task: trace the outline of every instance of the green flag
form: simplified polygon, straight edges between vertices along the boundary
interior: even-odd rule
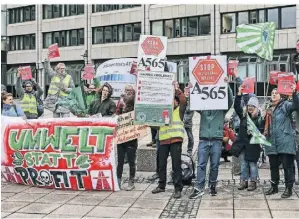
[[[251,25],[242,24],[236,27],[237,35],[237,40],[236,38],[237,45],[243,52],[251,54],[257,54],[259,57],[272,61],[273,57],[273,53],[275,34],[275,30],[276,26],[275,22],[267,22],[269,23],[249,24]]]
[[[260,132],[254,123],[251,119],[249,115],[247,113],[247,130],[252,136],[251,141],[250,139],[250,144],[260,144],[268,146],[272,146],[270,142],[266,140],[266,137],[260,133]]]

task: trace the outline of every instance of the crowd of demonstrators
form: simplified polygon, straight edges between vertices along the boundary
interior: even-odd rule
[[[14,105],[13,95],[10,93],[5,92],[7,91],[2,91],[1,94],[1,115],[5,116],[14,117],[21,117],[26,118],[26,117],[22,109],[19,105],[15,104]]]
[[[41,99],[40,99],[43,94],[43,90],[33,77],[31,80],[28,80],[23,83],[25,88],[22,87],[22,80],[20,76],[20,73],[17,74],[16,91],[20,99],[20,103],[21,107],[25,114],[27,119],[37,119],[40,115],[39,111],[40,103]],[[34,88],[35,86],[36,90],[35,92]]]
[[[58,63],[54,71],[51,67],[49,59],[45,59],[45,63],[44,65],[45,69],[45,73],[51,78],[50,86],[48,92],[47,98],[45,100],[44,104],[47,109],[53,112],[53,117],[56,118],[61,118],[70,117],[70,110],[67,108],[61,107],[63,106],[56,107],[56,102],[62,98],[66,97],[73,90],[71,89],[75,87],[72,77],[66,72],[64,63]]]

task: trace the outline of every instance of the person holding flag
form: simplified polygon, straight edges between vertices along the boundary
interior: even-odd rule
[[[293,94],[292,95],[292,102],[288,101],[284,98],[278,93],[276,88],[272,90],[271,95],[271,101],[272,103],[269,107],[266,112],[265,121],[266,119],[264,135],[269,139],[272,144],[272,147],[266,147],[265,150],[266,154],[269,158],[271,178],[271,188],[265,192],[266,195],[270,195],[278,193],[278,186],[280,178],[279,173],[279,167],[282,163],[284,171],[285,190],[281,197],[284,198],[288,198],[292,195],[292,191],[295,180],[294,162],[296,153],[296,137],[293,129],[292,122],[292,113],[299,110],[299,98],[296,92],[296,86],[292,85]]]

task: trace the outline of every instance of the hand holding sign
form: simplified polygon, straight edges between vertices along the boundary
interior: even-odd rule
[[[51,45],[48,47],[48,59],[57,58],[61,57],[60,56],[59,50],[58,48],[58,44],[56,43]]]

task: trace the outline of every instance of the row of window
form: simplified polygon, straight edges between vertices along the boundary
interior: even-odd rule
[[[84,45],[84,29],[75,29],[73,30],[69,30],[59,31],[53,32],[43,33],[43,48],[47,48],[51,45],[57,42],[59,47],[76,46]]]
[[[238,25],[243,24],[251,24],[267,22],[276,22],[276,29],[292,28],[296,28],[296,6],[292,6],[290,7],[283,7],[267,9],[254,10],[238,12],[229,13],[225,13],[221,15],[222,19],[222,33],[226,33],[235,32]]]
[[[110,11],[123,9],[136,7],[140,7],[142,5],[92,5],[92,11],[93,13],[97,12],[101,12]]]
[[[77,15],[84,14],[84,5],[43,5],[43,19],[49,19],[63,17],[72,16]]]
[[[9,50],[13,51],[16,50],[34,50],[36,47],[35,34],[27,34],[29,35],[24,35],[10,36],[9,39]]]
[[[151,34],[154,35],[161,36],[165,36],[169,38],[185,37],[190,36],[195,36],[206,35],[210,34],[211,25],[210,22],[210,15],[206,15],[204,16],[200,16],[184,18],[180,18],[167,20],[153,21],[151,23]]]
[[[23,22],[34,21],[35,19],[35,5],[31,6],[21,7],[10,9],[8,9],[9,17],[9,24],[19,23]]]
[[[123,42],[138,41],[140,37],[141,31],[141,23],[132,23],[134,24],[115,25],[111,26],[99,27],[95,27],[92,29],[93,35],[93,44],[113,43],[118,42]]]

